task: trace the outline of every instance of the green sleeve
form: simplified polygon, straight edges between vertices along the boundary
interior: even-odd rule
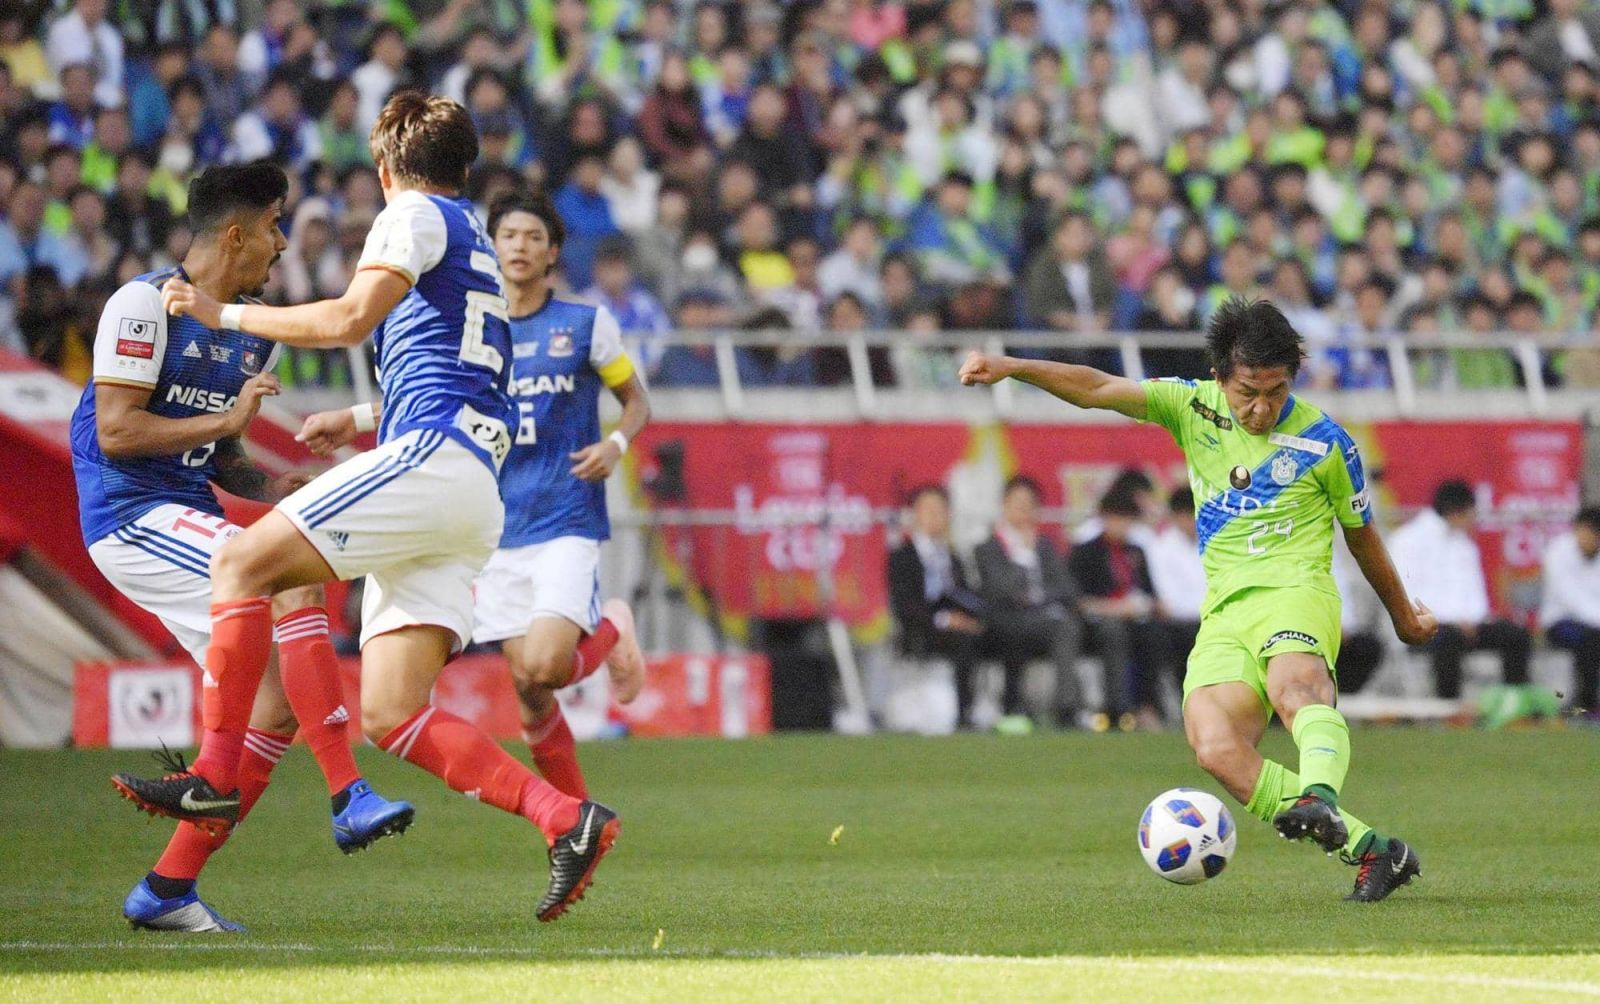
[[[1160,425],[1169,431],[1181,447],[1186,446],[1186,428],[1184,417],[1188,412],[1189,404],[1195,393],[1196,382],[1184,379],[1166,378],[1145,380],[1140,383],[1146,399],[1146,420]]]

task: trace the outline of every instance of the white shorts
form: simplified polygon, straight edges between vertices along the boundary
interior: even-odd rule
[[[474,584],[477,625],[473,639],[480,643],[494,642],[524,635],[535,617],[560,617],[569,620],[587,633],[592,633],[600,620],[600,601],[598,571],[599,541],[583,537],[566,536],[539,543],[495,551]]]
[[[494,550],[502,531],[504,515],[496,477],[480,459],[449,436],[433,430],[414,430],[334,467],[280,502],[276,509],[288,517],[342,580],[367,575],[362,614],[361,644],[381,634],[416,625],[440,625],[455,633],[459,650],[472,637],[472,581]]]
[[[223,542],[237,535],[242,529],[221,517],[170,503],[158,507],[89,546],[89,553],[97,568],[114,587],[133,602],[156,616],[198,664],[203,667],[211,633],[211,582],[209,576],[210,558]]]

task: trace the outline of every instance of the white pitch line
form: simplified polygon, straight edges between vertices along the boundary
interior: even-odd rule
[[[926,953],[890,954],[809,952],[793,953],[753,950],[731,950],[707,952],[592,947],[577,954],[600,958],[696,960],[767,960],[933,962],[966,965],[1013,965],[1079,968],[1112,967],[1137,971],[1153,969],[1261,976],[1308,976],[1374,982],[1440,984],[1465,988],[1521,990],[1600,998],[1600,983],[1467,974],[1360,969],[1327,965],[1277,964],[1268,960],[1189,959],[1165,957],[1009,956]],[[175,952],[231,952],[309,954],[428,955],[526,959],[557,963],[571,960],[570,953],[552,955],[530,948],[460,945],[431,945],[402,948],[382,945],[320,946],[303,943],[268,943],[248,941],[152,941],[121,941],[71,942],[14,941],[0,942],[0,952],[67,952],[130,949]],[[1359,965],[1403,963],[1407,956],[1363,956]]]

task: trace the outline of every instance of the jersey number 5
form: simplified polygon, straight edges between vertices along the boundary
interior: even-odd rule
[[[533,402],[524,400],[517,402],[519,422],[515,438],[515,445],[532,445],[537,443],[537,433]]]
[[[466,294],[466,305],[462,340],[459,357],[466,362],[487,368],[497,374],[501,373],[505,362],[501,352],[484,341],[485,317],[494,317],[508,324],[509,318],[505,300],[500,294],[469,289]],[[472,251],[470,261],[473,269],[492,278],[498,290],[503,285],[498,264],[494,257],[482,251]]]

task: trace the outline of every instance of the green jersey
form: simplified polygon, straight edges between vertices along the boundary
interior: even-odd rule
[[[1276,427],[1268,435],[1252,435],[1234,421],[1218,382],[1165,379],[1144,381],[1148,420],[1168,429],[1184,453],[1195,499],[1198,540],[1207,582],[1203,616],[1241,589],[1272,586],[1310,586],[1338,598],[1331,568],[1334,522],[1354,528],[1371,522],[1370,498],[1357,448],[1347,432],[1318,409],[1291,396]]]

